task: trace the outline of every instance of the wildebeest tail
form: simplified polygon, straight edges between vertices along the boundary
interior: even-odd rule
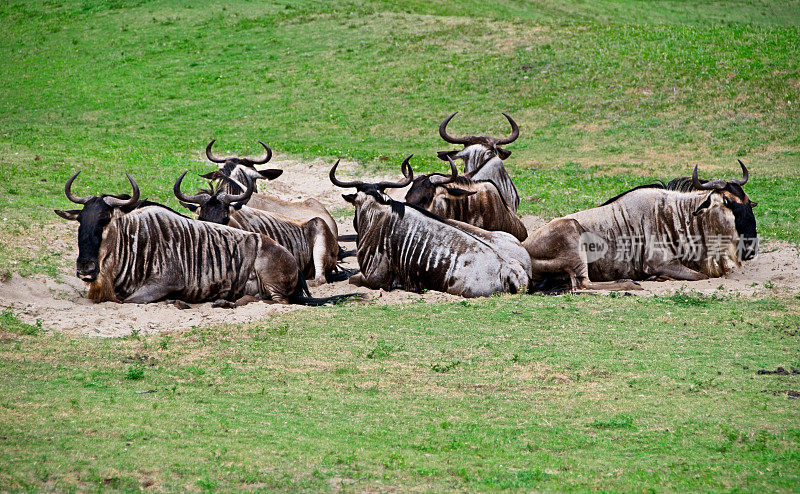
[[[320,306],[328,304],[334,304],[343,303],[349,300],[357,300],[361,298],[363,294],[357,293],[351,293],[347,294],[327,297],[299,297],[291,301],[292,303],[310,306]]]
[[[343,281],[348,279],[352,276],[358,273],[359,269],[350,269],[339,266],[337,266],[335,270],[329,273],[325,273],[326,281],[330,283],[333,282]]]
[[[303,304],[300,300],[312,297],[304,275],[302,271],[298,269],[298,281],[295,290],[289,297],[290,304],[291,303]]]
[[[356,255],[357,251],[356,249],[351,250],[347,250],[339,244],[338,249],[337,260],[340,261],[347,257],[351,257]]]

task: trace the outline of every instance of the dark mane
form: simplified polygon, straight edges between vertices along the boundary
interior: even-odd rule
[[[396,214],[401,218],[403,218],[405,214],[405,208],[410,208],[419,212],[425,216],[441,222],[447,222],[447,219],[418,206],[410,203],[398,201],[390,198],[388,204],[391,208],[392,213]],[[385,204],[385,200],[378,192],[372,193],[374,191],[364,192],[367,193],[378,199]]]
[[[147,199],[143,199],[130,206],[120,208],[120,210],[127,214],[135,210],[150,206],[160,207],[180,216],[190,219],[192,219],[180,213],[165,205]],[[102,198],[111,197],[118,199],[127,200],[132,197],[128,194],[122,194],[116,195],[108,194],[104,194],[98,197]]]
[[[477,183],[487,183],[492,185],[498,193],[498,195],[505,206],[511,210],[502,194],[500,193],[500,189],[495,182],[490,179],[486,179],[476,180],[471,178],[464,175],[459,175],[451,182],[447,184],[444,184],[444,186],[451,185],[459,185],[466,186]]]
[[[619,194],[606,201],[600,205],[601,207],[612,203],[616,201],[627,194],[633,191],[641,189],[667,189],[664,183],[659,181],[651,184],[640,185]]]
[[[672,190],[684,192],[690,192],[696,190],[693,185],[692,177],[679,177],[669,181],[666,187],[668,190]],[[706,183],[709,181],[705,179],[700,179],[700,183]]]
[[[684,192],[690,192],[700,190],[695,188],[693,182],[692,177],[679,177],[669,181],[666,187],[669,190]],[[723,189],[728,191],[738,198],[743,200],[746,196],[741,186],[735,183],[727,182],[725,188]],[[704,179],[700,179],[700,183],[703,184],[707,183],[711,180]]]

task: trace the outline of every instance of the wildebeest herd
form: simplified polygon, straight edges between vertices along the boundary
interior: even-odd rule
[[[598,207],[570,214],[528,233],[517,214],[520,197],[502,162],[511,154],[504,147],[519,138],[519,127],[509,115],[504,114],[513,129],[507,138],[476,136],[453,137],[446,130],[455,112],[442,122],[438,132],[447,143],[463,145],[463,149],[438,152],[438,157],[449,164],[450,173],[414,176],[409,155],[401,164],[402,180],[372,183],[337,176],[338,160],[329,171],[331,183],[356,192],[342,197],[354,207],[358,272],[341,268],[338,261],[352,253],[340,248],[338,226],[326,208],[314,198],[293,202],[256,192],[256,181],[277,179],[283,170],[255,168],[270,161],[272,150],[261,141],[267,155],[259,159],[216,156],[209,142],[205,154],[218,168],[204,175],[210,186],[190,195],[181,190],[185,172],[174,182],[174,194],[182,205],[198,215],[196,220],[161,204],[140,199],[140,188],[129,174],[132,194],[77,197],[71,189],[80,171],[67,180],[64,194],[83,209],[55,212],[64,219],[79,221],[77,276],[90,285],[88,295],[91,300],[143,303],[165,300],[213,302],[223,307],[259,300],[287,303],[319,304],[344,298],[313,299],[307,287],[349,278],[350,283],[372,289],[436,290],[468,298],[535,290],[561,281],[572,289],[638,289],[637,280],[695,280],[721,276],[756,254],[758,242],[752,202],[743,189],[749,174],[741,160],[742,180],[700,180],[696,165],[692,176],[639,186],[618,195]],[[409,187],[403,201],[392,199],[386,189]],[[456,161],[464,161],[464,173],[460,175]]]

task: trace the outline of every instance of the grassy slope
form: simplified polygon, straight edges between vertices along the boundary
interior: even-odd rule
[[[0,432],[0,486],[11,487],[87,488],[93,485],[132,488],[153,484],[158,488],[323,488],[341,483],[359,490],[375,488],[589,490],[639,491],[659,486],[666,490],[793,490],[800,481],[800,432],[797,421],[798,400],[787,400],[786,389],[798,390],[797,376],[757,375],[757,370],[800,365],[797,329],[800,322],[800,299],[791,298],[761,300],[709,299],[679,295],[651,300],[637,297],[501,297],[466,303],[357,308],[324,308],[246,327],[200,329],[169,335],[111,340],[74,338],[53,334],[21,336],[26,327],[0,333]]]
[[[798,114],[800,67],[796,53],[800,7],[795,3],[729,2],[702,6],[678,2],[529,3],[505,2],[490,6],[482,2],[347,2],[342,4],[234,2],[225,7],[207,2],[83,2],[6,2],[0,8],[7,39],[0,47],[5,76],[0,81],[0,212],[0,233],[15,235],[30,233],[34,225],[55,220],[51,207],[68,205],[60,189],[71,171],[83,169],[79,190],[98,192],[126,190],[123,171],[132,172],[149,196],[171,202],[171,182],[184,169],[209,170],[198,156],[208,139],[219,138],[221,151],[257,153],[256,139],[263,139],[280,152],[313,157],[347,156],[367,164],[384,155],[392,157],[391,166],[412,151],[421,170],[442,169],[433,151],[448,148],[436,135],[436,124],[453,109],[463,112],[453,123],[453,133],[507,133],[500,111],[511,111],[524,130],[508,163],[524,197],[545,200],[523,201],[522,212],[553,216],[589,207],[629,185],[690,172],[692,162],[701,162],[706,176],[736,176],[735,158],[742,157],[754,172],[749,193],[760,202],[759,227],[767,237],[797,239],[800,204],[795,183],[800,173],[800,132]],[[27,260],[32,254],[2,249],[0,268],[8,270],[10,260]],[[32,271],[53,263],[49,260],[14,269]]]

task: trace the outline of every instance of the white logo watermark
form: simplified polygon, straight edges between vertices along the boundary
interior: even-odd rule
[[[587,263],[592,263],[604,257],[608,251],[609,247],[605,239],[591,232],[583,232],[580,237],[580,247],[585,256]]]
[[[738,259],[742,260],[755,255],[758,250],[758,238],[734,237],[722,235],[713,235],[709,236],[691,235],[685,236],[678,239],[670,239],[666,235],[662,237],[654,236],[650,237],[631,235],[624,235],[615,238],[613,253],[605,238],[595,233],[585,232],[580,235],[580,249],[585,258],[587,263],[595,262],[609,255],[616,261],[632,261],[638,259],[652,259],[656,258],[665,259],[673,258],[689,261],[699,262],[706,258],[718,259],[730,255],[735,251]]]

